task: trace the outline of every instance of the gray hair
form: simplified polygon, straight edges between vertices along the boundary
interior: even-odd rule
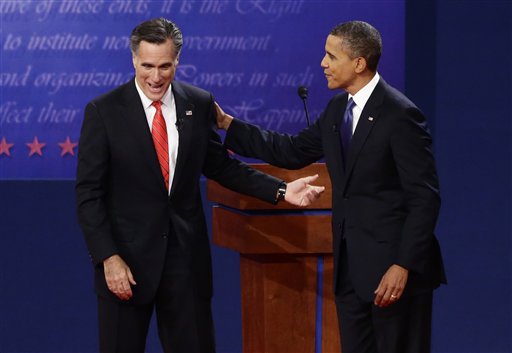
[[[183,45],[183,37],[181,32],[177,25],[171,21],[164,18],[157,18],[143,22],[134,28],[131,34],[130,41],[130,46],[133,53],[137,53],[140,43],[143,41],[156,44],[160,44],[165,43],[168,39],[172,40],[177,56],[179,54]]]

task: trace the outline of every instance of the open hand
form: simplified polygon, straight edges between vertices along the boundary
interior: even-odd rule
[[[234,118],[230,115],[224,112],[217,102],[215,102],[216,113],[217,127],[220,129],[226,130],[227,131],[231,123],[231,122]]]
[[[288,183],[285,195],[285,201],[293,205],[303,207],[311,205],[324,192],[325,188],[324,186],[318,186],[310,185],[310,183],[315,181],[318,177],[318,175],[314,175],[301,178]]]

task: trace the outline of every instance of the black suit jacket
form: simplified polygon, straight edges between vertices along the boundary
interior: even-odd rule
[[[335,267],[335,281],[340,267],[340,247],[342,238],[346,240],[349,276],[359,296],[368,301],[374,300],[374,292],[383,275],[392,264],[398,264],[410,270],[409,280],[404,295],[433,288],[446,281],[439,246],[434,234],[434,230],[440,205],[439,189],[430,136],[424,116],[410,100],[380,79],[363,110],[352,139],[350,149],[345,162],[343,158],[339,129],[348,98],[346,93],[335,96],[315,123],[294,136],[261,130],[255,126],[234,120],[227,133],[225,146],[242,155],[259,158],[271,164],[290,169],[300,168],[325,157],[333,189],[333,248]]]
[[[165,258],[168,233],[174,232],[192,264],[197,292],[206,297],[212,296],[211,260],[207,230],[202,207],[199,182],[201,174],[217,181],[229,188],[272,202],[281,181],[253,170],[246,165],[229,157],[216,132],[213,99],[210,93],[195,87],[175,81],[172,85],[176,106],[179,131],[179,144],[176,168],[170,195],[165,189],[163,180],[144,110],[133,80],[87,104],[80,137],[76,189],[78,216],[92,261],[95,265],[95,286],[98,294],[115,299],[106,286],[103,270],[102,261],[114,254],[119,254],[129,266],[137,283],[133,288],[134,294],[131,302],[144,303],[152,299],[158,287]]]

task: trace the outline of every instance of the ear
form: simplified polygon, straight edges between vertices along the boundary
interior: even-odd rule
[[[364,72],[367,68],[367,62],[365,58],[363,57],[359,57],[354,60],[356,60],[356,64],[355,69],[356,73],[360,73]]]

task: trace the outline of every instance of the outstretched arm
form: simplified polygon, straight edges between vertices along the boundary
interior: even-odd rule
[[[216,106],[216,122],[218,127],[227,131],[226,137],[223,144],[229,149],[242,156],[256,158],[275,166],[287,169],[299,169],[317,161],[323,157],[323,148],[320,127],[320,118],[311,126],[301,131],[296,135],[292,135],[273,131],[260,129],[258,126],[247,123],[235,118],[223,111],[217,103]]]

